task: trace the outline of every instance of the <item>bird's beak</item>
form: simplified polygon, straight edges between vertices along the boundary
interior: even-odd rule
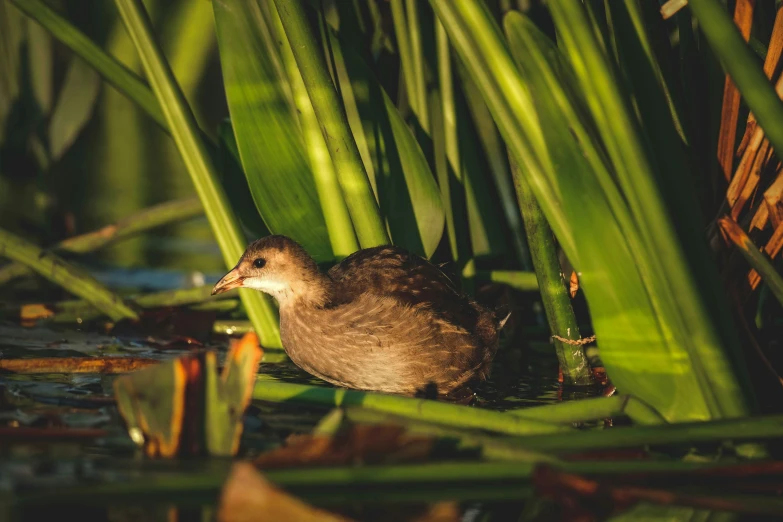
[[[222,278],[214,287],[212,291],[212,295],[216,295],[233,289],[242,287],[245,277],[240,275],[237,267],[235,267]]]

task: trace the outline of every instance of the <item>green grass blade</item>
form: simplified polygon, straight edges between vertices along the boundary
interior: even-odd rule
[[[470,243],[469,228],[466,203],[465,176],[459,148],[459,137],[450,48],[447,35],[441,23],[436,19],[435,24],[440,104],[440,109],[433,103],[433,133],[436,171],[446,218],[446,228],[453,259],[464,266],[472,255]]]
[[[419,20],[419,0],[406,0],[406,9],[408,34],[410,45],[410,51],[413,64],[412,70],[414,77],[414,92],[416,100],[417,116],[422,129],[428,134],[430,130],[430,118],[427,100],[427,92],[424,65],[424,52],[422,44],[421,26]]]
[[[212,285],[191,288],[170,290],[141,295],[128,300],[139,308],[176,307],[201,304],[222,306],[229,304],[234,308],[238,301],[224,297],[216,297],[211,295]],[[105,311],[94,307],[89,302],[82,300],[59,301],[51,307],[55,314],[51,319],[54,323],[81,323],[105,316]]]
[[[524,38],[533,34],[534,25],[514,27],[521,15],[508,14],[506,23],[510,36],[524,43],[516,58],[525,64],[524,82],[486,8],[479,2],[430,1],[488,106],[512,154],[529,181],[534,194],[566,254],[581,274],[581,282],[588,300],[602,358],[615,384],[656,408],[668,421],[705,418],[743,412],[745,395],[740,390],[722,351],[711,350],[717,361],[705,361],[704,353],[693,356],[687,339],[674,339],[671,326],[679,324],[673,315],[691,312],[672,307],[662,317],[659,303],[650,290],[661,281],[649,279],[652,271],[644,256],[655,256],[637,236],[639,225],[606,162],[612,156],[605,151],[603,139],[606,121],[593,118],[590,102],[607,94],[587,90],[581,95],[576,90],[581,84],[558,81],[562,66],[553,45],[541,46],[541,37]],[[707,364],[725,403],[724,411],[716,407],[715,394],[703,372],[694,371],[695,364]],[[595,74],[596,69],[576,69],[576,77],[583,81],[582,73]],[[593,38],[593,28],[583,26],[579,29]],[[679,277],[687,278],[690,274],[678,265]],[[568,13],[575,9],[583,17],[582,6],[574,6]],[[614,129],[613,139],[626,136]],[[616,95],[616,84],[607,87]],[[553,11],[562,9],[559,4],[551,6]],[[639,374],[638,367],[645,367],[645,374]],[[591,40],[586,45],[597,47]],[[589,223],[602,223],[599,228]]]
[[[600,420],[621,415],[627,415],[636,423],[642,425],[649,425],[666,424],[665,419],[656,411],[633,396],[623,395],[616,395],[609,397],[599,397],[522,409],[507,411],[508,414],[542,421],[567,423]]]
[[[530,187],[530,183],[512,160],[512,166],[518,198],[531,256],[547,318],[552,333],[561,337],[574,340],[581,340],[580,332],[563,276],[552,231]],[[584,347],[579,345],[571,345],[555,339],[554,344],[565,384],[585,386],[594,383],[590,366],[585,355]]]
[[[37,103],[43,114],[49,114],[53,101],[53,79],[54,65],[51,36],[38,24],[28,20],[27,27],[27,48],[30,88]]]
[[[366,170],[374,184],[381,211],[394,243],[429,258],[440,243],[444,229],[445,216],[438,187],[422,149],[395,106],[366,64],[352,48],[352,41],[336,37],[330,30],[328,36],[333,57],[333,64],[351,129],[361,153]]]
[[[96,307],[104,311],[114,321],[127,318],[132,319],[137,319],[138,315],[120,299],[98,282],[88,273],[70,264],[52,253],[48,253],[9,232],[0,229],[0,254],[24,265],[50,281],[75,295],[84,299]]]
[[[162,29],[163,33],[161,37],[163,48],[175,76],[186,98],[196,112],[195,116],[198,122],[203,123],[203,116],[197,112],[200,107],[195,103],[201,81],[204,76],[216,46],[216,34],[214,30],[214,19],[211,6],[200,2],[180,2],[176,7],[170,22],[166,23]]]
[[[416,89],[416,77],[413,58],[409,36],[408,26],[405,11],[404,0],[390,0],[392,17],[402,71],[403,78],[408,101],[409,104],[414,113],[418,115],[421,109],[418,104],[418,97]]]
[[[220,0],[213,3],[224,82],[232,124],[245,174],[254,200],[260,214],[271,231],[291,237],[297,241],[318,260],[328,260],[334,258],[313,175],[309,167],[299,124],[294,107],[290,105],[281,86],[287,83],[285,76],[279,77],[270,55],[277,50],[264,45],[259,26],[265,23],[256,2],[231,2]]]
[[[455,62],[461,88],[457,97],[457,117],[459,144],[465,174],[464,179],[472,249],[475,257],[505,257],[508,252],[507,238],[504,232],[504,219],[511,232],[512,244],[518,259],[524,269],[532,270],[525,240],[525,235],[507,161],[505,148],[496,126],[478,90],[459,60]]]
[[[709,381],[703,373],[695,371],[704,361],[688,352],[688,340],[678,342],[671,334],[672,308],[666,309],[667,315],[661,316],[661,306],[656,301],[658,288],[665,284],[651,277],[650,260],[655,254],[645,253],[638,224],[615,183],[614,178],[607,170],[600,150],[589,146],[599,135],[583,126],[575,108],[569,109],[564,96],[560,95],[560,106],[569,116],[570,127],[580,139],[584,153],[584,161],[568,138],[561,144],[550,147],[554,154],[562,154],[570,149],[571,160],[590,164],[600,186],[595,195],[589,195],[589,189],[583,187],[582,201],[593,201],[605,197],[617,223],[616,236],[605,245],[613,245],[614,252],[597,252],[581,259],[589,263],[605,255],[604,265],[635,265],[624,273],[623,284],[617,272],[616,287],[603,296],[611,299],[591,299],[591,312],[595,318],[595,329],[601,340],[599,344],[603,360],[608,368],[612,368],[615,382],[627,382],[622,388],[631,390],[671,419],[677,417],[704,416],[708,410],[712,416],[717,411],[706,402],[712,397]],[[558,63],[557,56],[548,55],[548,60],[541,60],[541,54],[529,49],[518,56],[538,57],[538,69],[529,76],[529,80],[548,79],[539,89],[540,93],[548,92],[558,94],[560,90],[553,78],[547,76],[546,63]],[[635,338],[635,343],[622,343],[620,338],[608,339],[598,331],[609,327],[612,321],[619,323],[619,317],[623,317],[627,328],[624,332],[628,339]],[[600,272],[600,265],[589,270],[580,263],[581,279],[589,300],[592,275]],[[633,370],[635,364],[643,364],[650,379],[637,379]],[[528,33],[535,36],[536,30],[528,24],[528,30],[516,32],[520,45]],[[546,49],[541,36],[527,43],[535,48]],[[601,219],[603,232],[609,233],[609,214]],[[619,261],[619,244],[626,244],[628,249],[623,252],[625,261]],[[555,124],[549,124],[545,127],[547,135],[554,136]],[[645,310],[639,317],[631,317],[626,310]],[[570,169],[578,173],[587,169],[587,165]],[[676,366],[680,364],[693,369],[682,372]],[[592,245],[581,245],[581,256]],[[565,207],[569,208],[579,204],[577,198]],[[562,128],[559,134],[567,137],[567,130]],[[549,111],[546,118],[554,120],[555,116]],[[593,210],[588,206],[582,206],[582,211]],[[689,397],[688,401],[681,401],[682,396]],[[571,222],[575,223],[578,218],[575,214]],[[613,335],[621,333],[614,329]],[[555,52],[550,44],[550,53]]]
[[[568,426],[536,420],[529,420],[499,412],[463,406],[436,401],[376,393],[281,382],[259,379],[256,383],[253,393],[253,399],[274,402],[285,402],[331,406],[357,406],[413,419],[417,419],[447,426],[487,430],[499,433],[520,435],[542,433],[554,433],[573,430]]]
[[[19,80],[20,71],[20,49],[24,39],[24,29],[23,16],[6,2],[1,2],[0,7],[0,144],[6,141],[5,133],[7,129],[5,123],[8,114],[17,98],[21,84]]]
[[[353,225],[324,139],[309,97],[278,14],[274,4],[267,4],[270,29],[279,45],[281,60],[289,82],[301,125],[305,148],[314,177],[333,252],[337,258],[344,258],[359,249]]]
[[[153,35],[150,21],[140,0],[116,0],[116,4],[131,37],[138,51],[153,90],[193,182],[224,258],[227,267],[233,267],[242,255],[246,246],[238,221],[230,206],[200,135],[194,119]],[[247,313],[256,330],[263,346],[280,347],[279,329],[273,306],[268,298],[253,290],[239,290]]]
[[[296,42],[292,49],[332,159],[361,247],[365,248],[388,243],[389,239],[356,143],[352,135],[345,111],[327,71],[326,63],[309,24],[304,6],[300,0],[283,2],[274,0],[289,42]]]

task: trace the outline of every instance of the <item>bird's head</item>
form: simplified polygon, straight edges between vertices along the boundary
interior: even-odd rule
[[[297,298],[314,299],[319,297],[323,290],[325,276],[320,273],[316,264],[303,247],[288,237],[280,235],[272,235],[256,241],[250,244],[235,267],[224,276],[213,288],[212,295],[219,294],[235,288],[251,288],[268,294],[276,298],[281,306]]]

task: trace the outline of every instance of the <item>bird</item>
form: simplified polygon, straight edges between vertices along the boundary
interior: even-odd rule
[[[287,236],[270,235],[251,243],[235,266],[213,287],[212,296],[236,288],[251,288],[272,296],[278,303],[282,345],[291,361],[306,372],[336,386],[358,390],[431,398],[462,400],[473,395],[471,387],[487,379],[499,342],[499,334],[510,314],[503,317],[459,292],[453,282],[433,263],[398,246],[386,245],[358,250],[324,273],[302,246]]]

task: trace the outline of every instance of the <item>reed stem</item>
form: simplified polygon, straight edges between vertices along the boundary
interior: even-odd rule
[[[541,209],[536,200],[529,183],[514,160],[510,159],[520,208],[526,233],[529,248],[547,318],[553,335],[573,340],[580,340],[580,333],[568,293],[566,289],[556,248],[554,235]],[[558,340],[554,340],[556,350],[565,383],[569,385],[590,385],[594,383],[593,376],[583,346],[567,344]]]
[[[192,218],[203,214],[203,208],[200,201],[196,197],[163,203],[143,210],[125,218],[115,224],[106,226],[101,229],[66,239],[48,249],[56,252],[83,253],[95,251],[112,243],[157,227]],[[29,275],[33,272],[25,265],[18,263],[11,263],[0,268],[0,286],[16,278]]]
[[[430,400],[343,389],[279,382],[260,378],[256,383],[253,393],[253,399],[275,402],[286,402],[326,406],[330,407],[343,406],[358,406],[374,410],[448,426],[464,428],[473,428],[515,435],[527,435],[537,433],[553,433],[572,430],[567,426],[535,420],[530,420],[498,412],[474,408]]]
[[[117,296],[98,282],[87,272],[67,262],[61,258],[45,251],[7,231],[0,229],[0,255],[11,259],[27,267],[57,285],[89,302],[94,306],[105,311],[106,315],[115,321],[126,318],[135,319],[139,316]]]

